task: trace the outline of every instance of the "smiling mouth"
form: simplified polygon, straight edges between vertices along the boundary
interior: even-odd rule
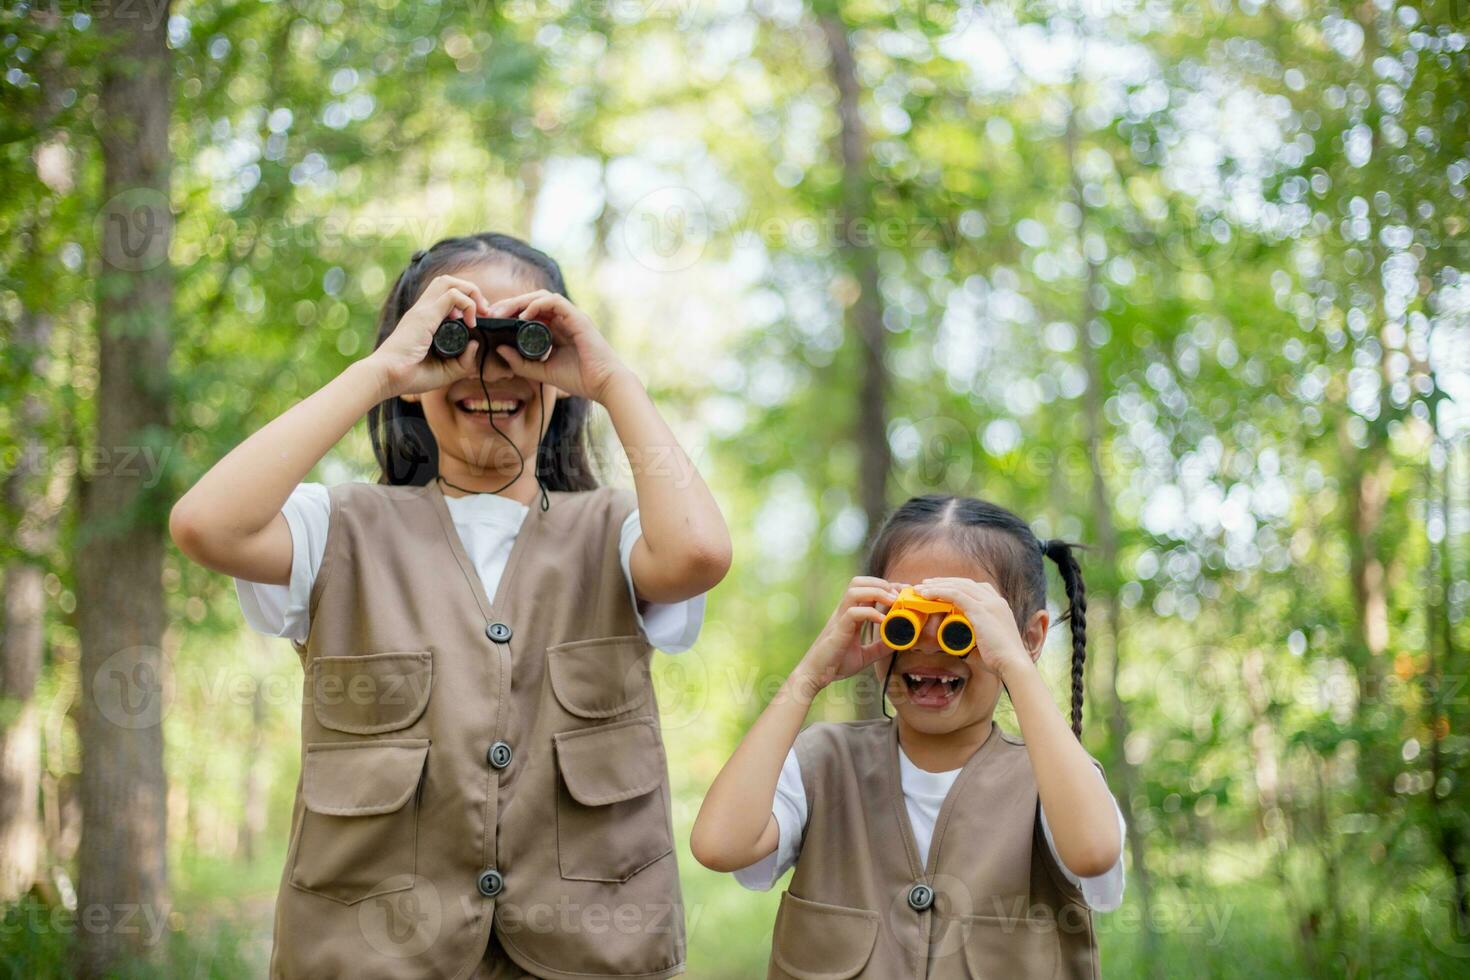
[[[966,678],[952,674],[923,674],[904,672],[902,678],[909,695],[909,703],[920,707],[931,708],[942,708],[953,702],[966,684]]]
[[[514,418],[525,408],[525,402],[519,399],[505,398],[494,398],[487,400],[483,398],[463,398],[454,403],[459,411],[473,416],[503,420]]]

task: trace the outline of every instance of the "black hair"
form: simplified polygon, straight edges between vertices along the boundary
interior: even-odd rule
[[[406,268],[399,274],[380,310],[374,347],[381,346],[433,278],[486,262],[503,262],[529,274],[538,286],[570,299],[560,267],[554,259],[520,239],[506,234],[489,232],[442,239],[429,248],[415,252]],[[381,468],[379,483],[422,486],[438,477],[438,447],[419,404],[394,397],[372,407],[368,413],[368,426],[374,454]],[[565,395],[558,399],[537,450],[536,477],[545,490],[576,491],[595,489],[599,484],[593,469],[587,434],[590,406],[585,398]]]
[[[1083,704],[1083,671],[1086,658],[1086,594],[1079,563],[1073,550],[1082,547],[1059,539],[1040,540],[1025,521],[1007,509],[977,498],[938,494],[910,498],[890,515],[873,539],[867,559],[867,574],[882,578],[899,555],[920,544],[941,541],[965,553],[990,575],[1000,593],[1010,603],[1018,628],[1023,631],[1033,615],[1046,606],[1046,581],[1043,556],[1056,561],[1070,607],[1062,618],[1069,622],[1072,644],[1071,728],[1080,742]]]

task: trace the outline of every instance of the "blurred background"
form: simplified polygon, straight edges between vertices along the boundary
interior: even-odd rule
[[[1470,541],[1470,57],[1467,1],[1049,0],[596,0],[50,3],[7,3],[0,17],[0,354],[4,596],[0,776],[0,971],[9,976],[262,976],[297,772],[300,665],[288,644],[246,632],[230,581],[182,560],[164,533],[168,506],[228,448],[370,350],[375,309],[409,254],[443,236],[493,228],[519,233],[560,260],[577,299],[641,374],[724,504],[737,554],[694,651],[655,661],[682,842],[712,776],[824,621],[881,513],[911,494],[938,489],[985,495],[1090,548],[1085,746],[1103,762],[1128,820],[1126,906],[1096,920],[1107,975],[1464,977],[1470,957],[1467,915]],[[763,977],[777,892],[755,895],[698,866],[682,852],[692,978]],[[376,478],[361,426],[313,474],[326,483]],[[1062,705],[1069,641],[1058,629],[1042,662]],[[847,688],[830,691],[812,717],[854,717],[862,700]],[[604,423],[608,481],[628,477]]]

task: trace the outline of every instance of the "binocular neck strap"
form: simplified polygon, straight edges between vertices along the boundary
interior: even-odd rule
[[[549,511],[549,497],[548,492],[540,477],[539,466],[539,453],[541,442],[545,434],[545,381],[539,383],[536,458],[533,464],[533,475],[538,488],[541,512]],[[493,412],[489,412],[488,417],[491,426],[497,434],[507,442],[518,456],[518,468],[516,474],[503,485],[488,493],[499,494],[517,482],[523,476],[526,461],[523,454],[513,440],[496,424]],[[487,406],[490,401],[488,387],[483,374],[488,347],[482,345],[479,358],[479,375]],[[457,486],[439,474],[437,478],[444,485],[466,494],[486,493],[488,491],[473,491]]]

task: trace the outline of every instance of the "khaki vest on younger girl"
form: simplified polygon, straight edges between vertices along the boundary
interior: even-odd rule
[[[769,978],[804,980],[927,980],[1095,978],[1100,974],[1091,914],[1052,857],[1040,827],[1037,789],[1025,745],[993,725],[987,740],[963,768],[939,811],[926,865],[920,864],[901,790],[896,725],[887,720],[811,725],[795,742],[810,814],[790,889],[783,894],[774,929]]]
[[[552,493],[550,510],[529,509],[495,596],[487,598],[438,488],[352,484],[333,488],[327,547],[310,599],[311,633],[300,651],[305,669],[301,766],[288,855],[276,911],[272,976],[295,978],[447,978],[467,975],[478,966],[493,932],[501,949],[529,974],[559,980],[633,976],[653,980],[680,972],[685,952],[682,906],[674,855],[666,762],[649,672],[650,647],[640,635],[619,556],[619,528],[634,504],[627,492]]]

